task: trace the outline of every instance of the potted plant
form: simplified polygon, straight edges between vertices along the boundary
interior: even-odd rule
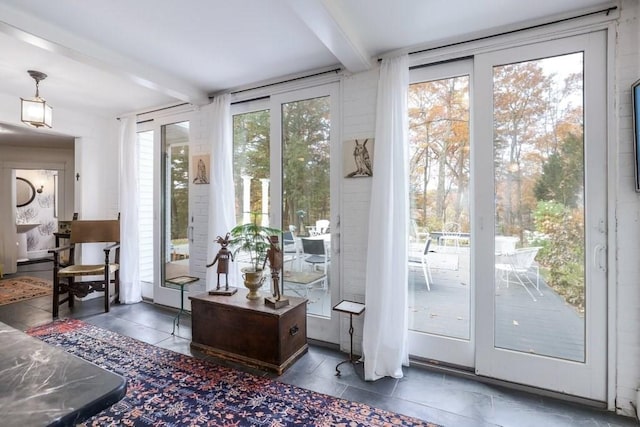
[[[247,295],[248,300],[261,298],[257,292],[264,282],[263,272],[263,268],[270,244],[269,237],[273,235],[281,235],[281,230],[269,227],[261,226],[255,223],[247,223],[235,226],[230,232],[230,238],[229,245],[233,250],[234,257],[239,252],[244,252],[248,254],[250,259],[250,266],[242,268],[244,284],[251,291]]]

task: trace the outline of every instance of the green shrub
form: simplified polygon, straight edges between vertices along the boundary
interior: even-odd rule
[[[584,312],[584,218],[582,208],[571,209],[559,203],[551,201],[540,201],[537,206],[534,216],[536,231],[545,235],[538,260],[544,268],[547,283],[570,304],[577,308],[579,312]]]

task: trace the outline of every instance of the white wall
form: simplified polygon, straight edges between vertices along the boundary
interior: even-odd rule
[[[341,283],[342,299],[365,303],[365,279],[371,185],[372,180],[368,178],[342,178],[341,221],[341,257],[342,268]],[[343,79],[342,108],[343,142],[355,139],[373,138],[375,133],[376,100],[379,69],[357,74]],[[362,333],[364,316],[355,316],[354,321],[354,352],[362,355]],[[349,317],[344,314],[341,318],[340,346],[342,351],[350,351],[349,325]]]
[[[195,294],[206,290],[206,270],[208,245],[215,245],[214,240],[216,236],[208,236],[208,203],[211,184],[197,185],[190,181],[190,215],[193,219],[193,242],[190,248],[190,274],[201,279],[190,287],[189,292]],[[190,124],[190,143],[189,150],[191,160],[195,155],[210,154],[210,148],[207,136],[211,134],[210,125],[206,111],[199,110],[194,112]],[[211,167],[213,169],[215,160],[211,159]]]
[[[638,404],[635,391],[640,385],[640,261],[640,195],[634,191],[634,162],[631,97],[630,86],[640,78],[640,50],[639,3],[633,0],[624,0],[621,7],[622,13],[617,32],[614,90],[615,94],[615,121],[612,123],[617,140],[612,141],[611,150],[618,165],[615,185],[616,191],[610,198],[616,217],[616,226],[614,256],[617,275],[614,282],[608,284],[615,287],[617,311],[613,316],[615,323],[617,357],[614,362],[615,369],[611,373],[616,379],[616,406],[622,414],[633,416],[633,411],[630,402]]]
[[[34,168],[41,169],[56,169],[61,175],[60,179],[61,192],[59,196],[59,213],[60,219],[64,219],[65,212],[73,212],[73,179],[74,163],[73,150],[55,149],[42,149],[34,150],[33,148],[0,146],[0,201],[0,250],[0,263],[4,265],[4,271],[8,273],[16,272],[16,254],[15,250],[16,234],[16,209],[14,204],[10,202],[14,198],[15,184],[13,170]]]
[[[113,118],[106,118],[83,111],[68,110],[58,105],[54,111],[52,132],[76,138],[75,157],[69,155],[69,151],[11,147],[0,148],[0,200],[11,200],[11,169],[16,167],[26,169],[31,168],[52,169],[51,164],[63,164],[65,172],[65,193],[76,193],[74,198],[66,197],[64,207],[59,219],[71,219],[73,212],[78,212],[81,219],[117,218],[118,167],[117,121]],[[15,257],[10,257],[9,242],[15,241],[15,214],[9,203],[1,202],[0,207],[0,234],[4,243],[0,245],[0,251],[4,246],[5,272],[15,271]],[[20,122],[19,102],[13,97],[0,94],[0,122],[22,126],[26,126]],[[80,173],[80,179],[76,181],[74,177],[75,173]]]

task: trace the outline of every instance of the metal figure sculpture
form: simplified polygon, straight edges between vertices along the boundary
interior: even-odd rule
[[[275,308],[279,308],[288,305],[289,303],[288,299],[282,299],[279,274],[283,264],[283,254],[278,244],[279,240],[278,236],[274,235],[269,237],[270,247],[267,251],[267,255],[263,264],[263,270],[265,267],[268,260],[271,273],[271,277],[273,286],[272,297],[268,298],[265,298],[265,302]]]
[[[211,267],[218,261],[217,272],[217,285],[216,290],[220,290],[220,275],[224,273],[225,279],[225,290],[228,291],[229,287],[228,281],[229,265],[229,260],[234,261],[233,254],[227,247],[229,245],[230,235],[231,234],[227,233],[224,238],[220,236],[217,237],[216,242],[221,245],[221,248],[216,255],[214,259],[210,264],[206,265],[207,268]]]

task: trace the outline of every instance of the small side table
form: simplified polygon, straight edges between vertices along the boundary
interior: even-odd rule
[[[344,313],[348,313],[350,317],[350,325],[349,329],[350,341],[350,351],[349,358],[341,362],[336,365],[336,377],[341,375],[339,368],[341,364],[348,363],[353,364],[357,363],[357,360],[354,360],[353,353],[353,335],[354,331],[353,324],[353,315],[357,316],[361,314],[365,311],[365,304],[360,303],[346,300],[343,300],[335,306],[334,305],[333,310]]]
[[[168,279],[165,279],[165,282],[173,287],[179,286],[180,290],[180,309],[173,321],[173,328],[172,335],[174,335],[175,333],[176,324],[179,328],[179,321],[181,314],[185,313],[184,306],[184,288],[189,285],[199,280],[198,277],[183,275],[184,276],[179,276]]]

